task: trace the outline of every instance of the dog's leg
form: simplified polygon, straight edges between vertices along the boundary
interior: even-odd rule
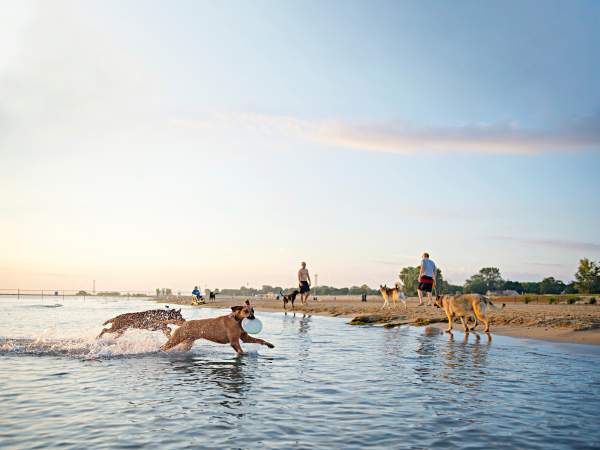
[[[172,335],[166,343],[161,346],[160,349],[167,352],[184,341],[179,340],[177,336],[178,335]]]
[[[182,342],[179,346],[180,351],[185,352],[189,352],[191,349],[195,341],[194,339],[188,339]]]
[[[161,330],[163,333],[168,338],[170,338],[171,334],[171,331],[169,327],[165,324],[164,324],[161,329]]]
[[[98,335],[96,339],[102,338],[103,334],[107,333],[111,333],[112,332],[111,329],[103,329],[99,335]]]
[[[460,316],[461,324],[462,322],[463,328],[465,333],[469,333],[469,328],[465,320],[465,318],[464,316]]]
[[[267,346],[269,348],[274,348],[274,345],[262,339],[256,338],[253,337],[246,333],[243,333],[240,337],[241,341],[245,343],[254,343]]]
[[[236,340],[230,342],[230,344],[234,350],[235,350],[238,355],[243,355],[244,353],[243,349],[241,347],[239,340],[236,339]]]
[[[453,314],[447,312],[448,324],[448,328],[446,331],[446,332],[451,333],[451,332],[453,328]]]
[[[478,325],[479,322],[478,321],[477,314],[475,314],[474,319],[474,325],[469,329],[472,331],[474,331]]]
[[[478,319],[482,321],[484,325],[484,331],[485,333],[489,333],[489,323],[490,321],[486,311],[485,308],[481,308],[481,306],[476,304],[473,309],[475,314],[476,320]]]

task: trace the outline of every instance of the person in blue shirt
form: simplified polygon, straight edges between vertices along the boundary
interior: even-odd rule
[[[192,290],[192,295],[195,296],[196,300],[198,301],[202,301],[203,299],[203,297],[198,287],[199,286],[195,286],[193,292]]]
[[[428,297],[427,306],[433,306],[432,297],[432,291],[436,286],[436,266],[433,260],[429,259],[429,255],[426,251],[422,256],[421,266],[420,264],[419,282],[417,290],[419,299],[419,306],[423,306],[423,292],[426,292]]]

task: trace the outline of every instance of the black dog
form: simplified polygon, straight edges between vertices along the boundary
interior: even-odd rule
[[[294,303],[295,301],[296,296],[301,292],[297,289],[295,290],[289,294],[284,294],[280,290],[280,294],[283,300],[284,304],[284,310],[287,310],[287,302],[291,302],[292,306],[292,310],[295,311]]]
[[[218,293],[213,291],[209,291],[209,301],[216,301],[216,296]]]

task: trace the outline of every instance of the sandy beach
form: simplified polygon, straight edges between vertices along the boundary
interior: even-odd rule
[[[565,342],[600,345],[600,305],[576,304],[546,304],[507,302],[504,308],[492,311],[491,334]],[[446,317],[441,310],[433,307],[417,306],[418,299],[409,297],[407,310],[400,304],[395,308],[381,310],[382,300],[375,296],[369,296],[368,301],[362,303],[359,296],[325,296],[316,301],[311,299],[307,305],[303,306],[296,302],[296,313],[329,316],[344,317],[357,324],[373,324],[390,327],[403,325],[432,326],[443,330],[447,325]],[[281,301],[265,298],[254,298],[252,301],[257,311],[283,311],[283,305]],[[244,297],[217,297],[217,301],[206,303],[198,308],[224,308],[243,303]],[[191,304],[191,298],[158,299],[157,301],[178,304]],[[454,325],[457,332],[462,329],[459,323]],[[503,301],[496,298],[495,302],[499,307]]]

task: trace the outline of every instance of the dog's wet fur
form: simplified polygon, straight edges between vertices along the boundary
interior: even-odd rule
[[[264,340],[252,337],[243,330],[241,323],[244,318],[255,319],[254,310],[247,299],[244,306],[235,306],[231,307],[232,312],[230,314],[210,319],[192,320],[187,321],[180,327],[175,330],[170,338],[160,349],[167,351],[177,350],[182,351],[190,351],[196,339],[203,339],[222,344],[230,344],[233,349],[240,355],[244,353],[240,344],[240,340],[245,343],[254,343],[264,345],[270,348],[274,348],[274,345]]]
[[[448,328],[445,332],[451,332],[453,328],[453,323],[454,317],[459,317],[461,321],[465,333],[475,330],[480,320],[485,325],[484,332],[489,334],[489,327],[490,319],[488,315],[488,306],[494,309],[498,309],[488,297],[480,294],[463,294],[461,295],[437,295],[434,301],[436,307],[444,309],[448,319]],[[468,326],[468,319],[473,316],[475,324],[471,327]],[[503,303],[502,307],[506,306]]]
[[[122,314],[106,321],[103,325],[111,324],[111,328],[106,328],[98,335],[98,339],[106,333],[114,334],[115,339],[119,337],[129,328],[142,329],[153,331],[161,330],[169,338],[171,333],[168,324],[178,325],[182,325],[185,321],[181,314],[181,309],[177,310],[173,309],[167,310],[158,309],[138,312]]]
[[[297,296],[301,292],[297,289],[294,290],[294,291],[288,294],[284,294],[280,290],[280,295],[282,298],[284,306],[284,310],[287,310],[287,304],[291,302],[292,308],[292,310],[295,311],[295,308],[294,303]]]

